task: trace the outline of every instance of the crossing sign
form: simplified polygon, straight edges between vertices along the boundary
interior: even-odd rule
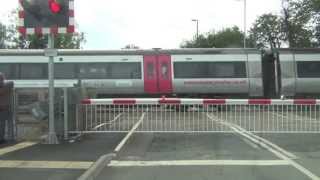
[[[29,34],[48,34],[69,33],[74,33],[74,0],[19,0],[19,32],[24,35]]]

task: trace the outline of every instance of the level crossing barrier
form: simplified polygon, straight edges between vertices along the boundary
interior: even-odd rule
[[[134,127],[136,132],[181,133],[188,133],[233,132],[233,128],[243,129],[250,132],[261,133],[320,133],[320,100],[314,99],[288,99],[284,100],[276,99],[189,99],[167,98],[157,98],[117,99],[84,99],[77,107],[77,115],[75,128],[69,132],[74,133],[95,133],[118,132],[128,132]]]

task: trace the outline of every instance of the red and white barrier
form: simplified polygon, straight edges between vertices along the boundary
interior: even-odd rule
[[[197,99],[175,98],[120,98],[115,98],[111,99],[85,99],[81,101],[81,104],[96,105],[162,105],[160,104],[169,105],[320,105],[320,99],[288,99],[284,100],[278,99]]]

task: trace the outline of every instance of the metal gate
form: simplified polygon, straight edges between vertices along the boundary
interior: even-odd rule
[[[7,82],[1,87],[0,88],[0,144],[4,141],[10,140],[8,141],[14,140],[15,123],[14,114],[14,92],[13,83],[11,82]]]
[[[158,99],[84,99],[77,109],[76,127],[70,133],[128,132],[135,126],[135,132],[157,132],[161,133],[166,132],[180,133],[191,132],[198,133],[221,132],[234,132],[233,128],[244,129],[247,131],[259,133],[316,133],[320,132],[320,100],[310,99],[281,100],[261,99],[173,99],[162,98]]]

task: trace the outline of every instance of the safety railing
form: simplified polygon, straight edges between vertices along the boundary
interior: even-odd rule
[[[267,99],[181,99],[162,98],[158,99],[86,99],[82,101],[82,104],[78,105],[76,127],[70,132],[77,133],[120,132],[127,132],[136,125],[136,132],[172,132],[176,133],[183,132],[195,132],[199,133],[214,132],[233,132],[233,127],[241,128],[251,132],[276,133],[316,133],[320,132],[320,100],[312,99],[279,100]]]

